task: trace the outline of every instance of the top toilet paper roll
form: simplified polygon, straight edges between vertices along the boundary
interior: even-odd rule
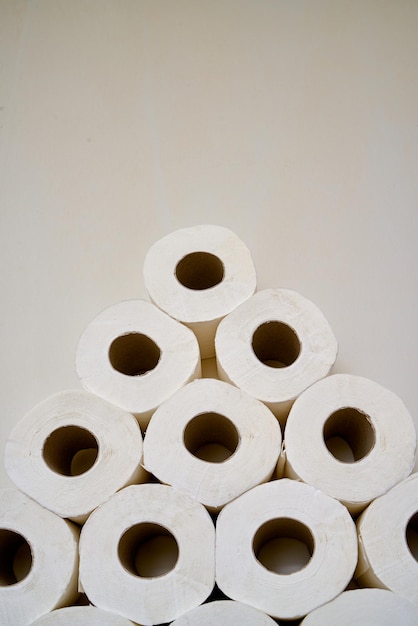
[[[369,586],[386,588],[400,595],[418,607],[418,474],[414,473],[380,497],[375,499],[360,516],[357,521],[359,552],[358,564],[354,576],[361,586]]]
[[[218,327],[215,342],[218,371],[220,378],[235,385],[265,403],[280,420],[283,425],[292,403],[297,396],[310,385],[328,374],[337,357],[337,342],[327,321],[321,312],[313,303],[294,291],[286,289],[266,289],[255,294],[222,320]]]
[[[302,621],[301,626],[351,626],[355,625],[362,626],[414,626],[418,625],[418,610],[402,597],[387,590],[370,588],[346,591],[330,602],[314,610]]]
[[[335,374],[317,382],[299,396],[289,414],[285,431],[286,465],[285,472],[287,476],[302,480],[318,488],[343,502],[353,514],[360,512],[369,502],[387,491],[410,474],[414,466],[416,443],[416,434],[412,417],[398,396],[380,385],[365,378],[346,374]]]
[[[145,258],[143,273],[145,286],[152,301],[164,311],[174,318],[185,324],[194,331],[198,339],[202,358],[214,357],[214,339],[216,328],[220,320],[252,295],[256,288],[256,271],[248,248],[233,232],[224,227],[212,225],[200,225],[175,231],[156,242],[149,250]]]
[[[70,390],[54,394],[31,409],[14,427],[6,443],[4,462],[7,473],[18,488],[40,504],[62,517],[69,518],[79,523],[83,523],[92,510],[114,493],[126,485],[146,480],[147,474],[141,465],[142,449],[142,435],[136,419],[125,411],[84,390]]]
[[[217,510],[242,493],[262,482],[269,480],[275,468],[281,449],[282,438],[279,424],[269,409],[262,403],[228,383],[212,379],[201,379],[190,383],[177,392],[157,409],[149,425],[144,441],[144,467],[160,480],[193,497],[212,510]]]
[[[89,391],[128,411],[136,416],[144,431],[152,414],[159,405],[185,384],[201,374],[199,347],[195,335],[187,328],[175,320],[151,303],[144,300],[131,300],[112,305],[99,314],[87,327],[79,340],[76,353],[76,369],[82,385]]]

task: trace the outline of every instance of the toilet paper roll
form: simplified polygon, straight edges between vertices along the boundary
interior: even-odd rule
[[[339,502],[316,489],[303,483],[282,479],[255,487],[224,507],[217,518],[216,545],[216,581],[222,592],[232,599],[246,603],[275,618],[288,619],[297,619],[335,597],[344,590],[352,577],[357,560],[357,541],[355,525],[346,508]]]
[[[418,607],[418,474],[415,473],[394,487],[384,495],[373,501],[357,520],[359,555],[358,565],[356,569],[355,576],[360,585],[386,588],[398,594]]]
[[[212,225],[200,225],[175,231],[156,242],[149,250],[145,258],[143,273],[145,286],[152,301],[164,311],[177,320],[185,324],[194,331],[198,339],[202,358],[214,357],[214,338],[217,326],[220,320],[252,295],[256,288],[256,271],[248,248],[233,232],[226,228]]]
[[[77,597],[78,563],[78,530],[74,525],[48,511],[16,489],[2,489],[0,493],[0,621],[1,625],[27,626],[47,612],[75,601]]]
[[[173,622],[170,626],[213,626],[215,623],[224,626],[275,626],[277,623],[264,613],[248,605],[238,602],[225,600],[207,603],[195,608],[185,614]]]
[[[331,329],[324,316],[314,304],[294,291],[283,289],[268,289],[257,293],[224,318],[218,327],[215,340],[218,373],[220,378],[235,385],[266,404],[283,424],[294,399],[311,384],[328,374],[337,357],[337,342]]]
[[[124,626],[133,626],[133,622],[123,617],[117,615],[97,608],[92,606],[76,606],[59,609],[45,615],[34,622],[32,626]]]
[[[196,338],[190,330],[160,310],[152,304],[143,300],[133,300],[121,302],[106,309],[95,318],[86,328],[79,341],[76,353],[76,369],[83,387],[95,394],[135,415],[144,430],[153,412],[165,400],[186,383],[199,376],[201,371],[199,349]]]
[[[215,535],[213,523],[207,511],[200,503],[168,486],[157,484],[128,486],[116,494],[92,513],[82,530],[80,541],[80,581],[87,596],[95,606],[121,615],[141,624],[153,625],[171,621],[200,604],[210,595],[214,585],[214,549]]]
[[[276,466],[281,449],[281,434],[280,427],[275,417],[265,405],[228,383],[212,379],[201,379],[186,385],[158,408],[149,425],[144,442],[144,466],[162,482],[169,484],[196,499],[215,512],[237,496],[258,484],[269,480]]]
[[[332,601],[316,609],[302,621],[301,626],[353,626],[353,624],[360,626],[416,626],[418,622],[418,609],[403,598],[387,590],[379,589],[358,589],[344,592]]]
[[[129,484],[146,480],[147,474],[140,464],[142,455],[142,435],[136,419],[129,413],[83,390],[71,390],[57,393],[40,403],[27,413],[13,429],[6,444],[4,464],[8,475],[18,488],[40,504],[62,517],[68,518],[82,524],[90,512],[116,491]]]
[[[316,487],[344,503],[353,515],[360,512],[371,500],[381,495],[410,474],[414,465],[416,442],[416,435],[413,420],[402,401],[392,392],[372,381],[361,377],[343,374],[336,374],[317,382],[304,392],[295,402],[288,417],[285,432],[286,466],[285,471],[287,476],[299,479]]]

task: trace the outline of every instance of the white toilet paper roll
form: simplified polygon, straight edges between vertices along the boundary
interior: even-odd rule
[[[210,594],[214,585],[214,551],[215,533],[213,523],[207,511],[200,503],[168,486],[157,484],[128,486],[116,494],[92,513],[82,530],[80,541],[80,581],[87,596],[95,606],[121,615],[141,624],[153,625],[171,621],[203,602]]]
[[[13,429],[6,444],[5,453],[5,467],[8,474],[17,487],[40,504],[62,517],[69,518],[79,523],[83,523],[91,511],[116,491],[129,484],[146,480],[147,474],[140,464],[142,455],[142,435],[136,419],[132,415],[92,394],[81,390],[71,390],[57,393],[35,406]]]
[[[390,591],[381,589],[358,589],[344,592],[332,601],[314,610],[302,621],[301,626],[351,626],[355,625],[360,626],[416,626],[418,622],[418,612],[417,608],[400,596],[395,594]]]
[[[315,383],[296,400],[289,414],[285,431],[286,466],[285,470],[286,476],[299,479],[318,488],[343,502],[353,514],[360,512],[371,500],[381,495],[411,473],[414,465],[416,442],[416,435],[413,420],[403,403],[395,394],[374,382],[361,377],[343,374],[335,374]]]
[[[248,605],[238,602],[227,600],[221,600],[207,603],[193,609],[174,621],[170,626],[212,626],[216,624],[223,626],[275,626],[277,623],[264,613]]]
[[[24,494],[14,489],[2,489],[0,493],[0,623],[5,626],[27,626],[47,612],[75,601],[77,597],[78,567],[78,531],[76,526],[45,509]]]
[[[216,353],[219,377],[235,385],[266,404],[280,420],[283,425],[293,400],[311,384],[328,374],[337,357],[337,342],[329,325],[322,313],[314,304],[294,291],[283,289],[268,289],[257,293],[224,318],[218,327],[215,339]]]
[[[133,626],[133,622],[123,617],[117,615],[97,608],[92,606],[76,606],[59,609],[45,615],[34,622],[32,626]]]
[[[359,547],[359,558],[355,576],[360,585],[386,588],[404,597],[418,607],[418,474],[414,473],[382,496],[373,501],[357,520],[357,524]]]
[[[253,294],[256,288],[256,271],[248,248],[233,232],[226,228],[212,225],[200,225],[175,231],[156,242],[149,250],[145,258],[143,275],[145,286],[153,302],[172,317],[185,324],[194,331],[198,339],[202,358],[214,357],[214,338],[217,326],[220,320]]]
[[[224,507],[217,518],[216,541],[216,581],[219,587],[229,598],[249,604],[275,618],[297,619],[335,597],[344,590],[352,577],[357,560],[357,541],[355,525],[346,508],[339,502],[314,488],[299,482],[283,479],[256,486]]]
[[[201,379],[186,385],[158,408],[149,425],[144,442],[144,467],[160,480],[193,497],[210,509],[216,511],[237,496],[258,484],[269,480],[276,466],[281,449],[281,431],[277,420],[266,406],[244,392],[222,381],[211,379]]]
[[[153,412],[165,400],[186,383],[199,376],[201,371],[199,349],[194,333],[152,304],[143,300],[134,300],[121,302],[106,309],[95,318],[86,328],[79,341],[76,353],[76,369],[82,385],[88,390],[135,415],[144,430]]]

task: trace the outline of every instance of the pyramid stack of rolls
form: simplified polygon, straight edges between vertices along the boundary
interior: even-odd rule
[[[92,320],[80,337],[74,358],[81,389],[65,390],[43,400],[17,422],[6,443],[4,465],[16,488],[0,490],[0,623],[4,626],[70,626],[74,624],[115,626],[171,624],[175,626],[296,624],[334,626],[358,623],[413,626],[418,623],[418,475],[413,473],[416,449],[415,423],[401,399],[391,391],[364,377],[332,372],[338,349],[336,337],[321,310],[305,296],[286,288],[257,289],[257,277],[250,251],[234,232],[221,226],[201,225],[174,231],[153,244],[144,258],[143,277],[149,300],[135,299],[110,305]]]

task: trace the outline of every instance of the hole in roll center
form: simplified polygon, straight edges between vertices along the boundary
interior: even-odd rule
[[[184,429],[183,436],[184,444],[187,450],[194,456],[202,460],[214,463],[219,463],[223,462],[232,456],[237,448],[239,443],[239,434],[233,422],[228,418],[216,412],[207,412],[198,415],[191,419]]]
[[[9,529],[2,528],[0,531],[0,586],[9,586],[20,582],[28,575],[32,567],[32,553],[28,542],[23,536],[16,532]]]
[[[262,324],[254,331],[252,339],[252,348],[256,356],[263,364],[273,368],[280,368],[287,367],[293,364],[300,354],[301,346],[299,339],[295,331],[288,325],[282,322],[272,320]]]
[[[323,428],[323,436],[325,444],[331,454],[338,460],[345,463],[354,463],[364,458],[373,448],[375,444],[375,431],[368,415],[356,408],[352,407],[345,407],[337,410],[330,415],[326,421]]]
[[[147,522],[143,522],[135,525],[126,530],[119,541],[118,548],[118,553],[119,559],[123,567],[132,575],[147,578],[162,576],[170,572],[175,566],[177,562],[179,554],[179,550],[177,542],[172,533],[165,527],[155,523]]]
[[[89,470],[94,464],[97,458],[98,452],[98,444],[94,435],[89,431],[79,426],[71,425],[58,428],[47,437],[44,443],[42,452],[43,458],[48,467],[56,473],[66,476],[77,476],[82,474]]]
[[[201,251],[197,251],[186,255],[176,264],[175,275],[178,281],[185,287],[192,290],[202,290],[209,289],[221,283],[224,277],[224,266],[221,260],[217,256],[207,252]]]
[[[109,348],[109,359],[112,366],[116,371],[128,376],[136,376],[143,375],[152,370],[157,366],[161,355],[160,347],[149,337],[143,333],[132,332],[120,336],[114,339]]]
[[[418,512],[414,513],[408,522],[405,533],[406,537],[407,544],[410,552],[414,559],[418,562]]]
[[[282,575],[288,575],[301,570],[309,563],[314,551],[314,538],[309,528],[300,521],[290,518],[274,518],[264,523],[257,531],[253,539],[253,552],[258,562],[269,571]]]

